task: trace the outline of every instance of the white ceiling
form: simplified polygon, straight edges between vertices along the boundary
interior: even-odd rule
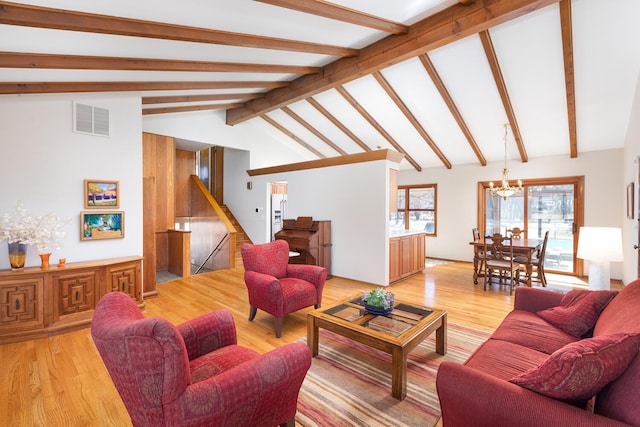
[[[572,0],[571,4],[578,157],[581,152],[623,147],[640,70],[640,0]],[[554,3],[489,29],[490,35],[528,158],[555,155],[571,156],[559,5]],[[19,3],[46,7],[309,42],[359,49],[390,36],[385,32],[249,0],[124,1],[44,0]],[[0,7],[0,51],[77,55],[305,66],[321,67],[339,59],[335,56],[279,50],[80,32],[4,24]],[[427,53],[480,150],[488,162],[504,159],[503,124],[509,121],[479,36],[475,34],[431,51]],[[382,69],[381,73],[454,168],[458,164],[481,164],[476,154],[418,58],[413,58]],[[301,77],[296,73],[145,71],[94,69],[9,68],[0,66],[0,83],[19,82],[284,81]],[[421,168],[444,166],[442,162],[371,74],[350,81],[343,86]],[[435,13],[458,4],[456,0],[332,0],[337,4],[409,26]],[[371,149],[394,147],[354,109],[335,88],[314,95],[314,99]],[[289,108],[347,154],[362,152],[362,148],[306,100],[291,102]],[[279,108],[265,114],[326,157],[336,157],[339,153]],[[153,96],[265,92],[269,89],[232,89],[136,91],[144,98]],[[144,108],[153,108],[228,103],[234,100],[160,104],[145,104]],[[513,136],[509,132],[508,151],[511,161],[521,161]],[[282,137],[281,132],[258,117],[250,119],[265,124],[259,128]],[[414,168],[409,162],[403,161],[403,168]],[[293,147],[300,143],[288,139]]]

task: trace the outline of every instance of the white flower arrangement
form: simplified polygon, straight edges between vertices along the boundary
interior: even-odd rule
[[[14,214],[5,213],[0,219],[0,241],[6,241],[10,243],[18,242],[36,246],[39,254],[49,253],[50,248],[59,249],[61,246],[61,240],[67,236],[64,227],[71,219],[68,219],[60,223],[57,215],[54,211],[41,216],[35,216],[29,215],[21,202],[19,202],[15,210]]]

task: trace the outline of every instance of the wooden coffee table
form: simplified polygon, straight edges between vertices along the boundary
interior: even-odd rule
[[[446,354],[447,338],[447,312],[439,309],[429,308],[396,299],[393,312],[386,315],[374,315],[365,311],[360,294],[337,303],[308,313],[307,343],[314,357],[318,355],[319,327],[388,353],[392,355],[392,396],[401,400],[406,397],[407,383],[407,355],[427,337],[436,331],[436,352],[442,355]]]

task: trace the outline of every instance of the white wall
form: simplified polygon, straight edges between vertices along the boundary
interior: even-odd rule
[[[250,177],[246,172],[249,167],[249,152],[225,149],[225,201],[254,243],[269,242],[269,182],[287,181],[287,219],[294,219],[300,216],[311,216],[316,220],[331,220],[332,233],[332,274],[338,276],[381,285],[388,285],[388,208],[389,168],[398,168],[397,164],[385,160],[299,171]],[[247,190],[246,181],[252,181],[252,190]]]
[[[71,218],[71,223],[66,228],[67,236],[61,249],[52,251],[51,261],[56,264],[59,257],[65,257],[71,262],[142,254],[142,187],[141,98],[128,95],[84,94],[80,95],[29,95],[0,97],[0,182],[2,186],[0,198],[0,215],[13,212],[18,201],[22,201],[30,214],[38,215],[53,211],[61,218]],[[80,214],[84,209],[84,181],[86,179],[115,180],[120,182],[120,210],[125,211],[125,238],[94,241],[80,241]],[[72,133],[72,104],[74,100],[109,109],[111,113],[111,138]],[[40,262],[36,247],[28,247],[26,266],[38,266]],[[0,246],[0,270],[9,268],[7,244],[3,242]]]
[[[638,161],[640,157],[640,77],[639,79],[635,94],[632,112],[629,123],[624,149],[624,183],[625,190],[627,184],[633,182],[635,195],[634,205],[634,219],[628,219],[626,215],[626,191],[624,192],[623,197],[625,201],[625,209],[622,214],[624,263],[623,282],[628,283],[638,278],[637,264],[638,260],[638,251],[632,247],[635,245],[640,245],[638,238],[638,217],[640,202],[640,183],[638,180],[638,176],[640,165]]]
[[[469,244],[472,228],[477,226],[477,182],[482,181],[499,180],[503,166],[500,162],[493,162],[484,167],[473,165],[456,166],[449,170],[445,168],[430,168],[419,173],[414,170],[404,170],[399,173],[399,185],[434,183],[438,183],[438,200],[437,237],[427,237],[426,248],[427,256],[446,259],[471,261],[473,257],[473,249]],[[621,227],[623,180],[623,149],[593,152],[580,153],[578,158],[572,159],[560,156],[532,159],[525,163],[509,161],[510,179],[520,179],[585,175],[585,225]],[[611,278],[622,279],[622,263],[611,263]]]

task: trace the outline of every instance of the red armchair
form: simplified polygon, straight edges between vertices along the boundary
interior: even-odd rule
[[[124,293],[114,292],[106,295],[98,302],[91,327],[91,335],[109,373],[128,411],[134,426],[229,426],[250,425],[259,426],[294,425],[299,390],[311,363],[311,356],[306,344],[291,343],[263,355],[237,345],[235,325],[229,310],[212,311],[175,327],[163,318],[145,318],[133,300]]]
[[[289,244],[283,240],[276,240],[270,243],[254,245],[246,243],[241,246],[241,252],[245,269],[244,278],[248,291],[250,307],[250,322],[254,319],[258,308],[274,316],[276,321],[276,337],[281,338],[283,319],[285,315],[309,306],[313,305],[317,308],[321,307],[322,294],[328,271],[323,267],[300,264],[289,264]]]

